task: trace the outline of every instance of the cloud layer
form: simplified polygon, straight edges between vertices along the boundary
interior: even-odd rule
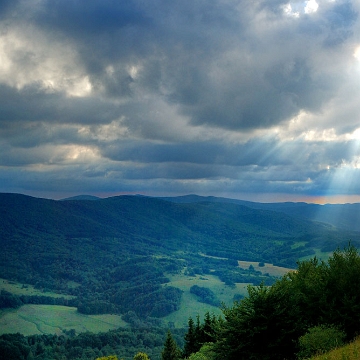
[[[360,41],[359,2],[338,0],[297,1],[269,0],[151,1],[79,0],[19,0],[0,2],[0,191],[20,192],[57,198],[67,195],[82,193],[102,194],[137,193],[164,195],[191,193],[237,197],[264,199],[269,194],[301,199],[310,196],[348,196],[360,194],[359,170],[360,166]]]

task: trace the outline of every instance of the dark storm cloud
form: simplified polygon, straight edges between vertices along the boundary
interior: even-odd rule
[[[350,0],[335,6],[325,14],[325,18],[328,24],[328,26],[332,31],[328,35],[325,42],[326,45],[334,46],[344,42],[347,39],[353,35],[353,26],[358,17],[358,13],[354,9]]]
[[[12,9],[16,7],[16,6],[19,1],[13,0],[0,0],[0,20],[8,14]]]
[[[115,119],[118,115],[118,107],[111,103],[98,98],[88,97],[90,98],[67,98],[64,93],[53,92],[49,92],[36,85],[27,86],[20,90],[15,89],[7,85],[0,85],[0,122],[2,126],[13,125],[17,122],[34,122],[43,121],[51,123],[70,123],[74,124],[108,123]]]
[[[225,166],[243,168],[255,166],[251,169],[255,171],[272,167],[283,167],[285,177],[295,171],[299,171],[299,177],[313,177],[315,172],[322,166],[338,166],[345,162],[350,163],[359,146],[356,140],[344,142],[315,142],[290,141],[282,143],[275,138],[251,140],[242,144],[235,144],[220,142],[186,142],[179,144],[160,144],[149,142],[124,141],[117,143],[113,143],[100,147],[102,156],[117,161],[129,161],[143,164],[152,163],[167,163],[178,168],[189,166],[186,164],[220,166]],[[220,177],[222,169],[218,174]]]
[[[360,153],[357,137],[351,133],[359,127],[358,81],[360,66],[354,56],[360,43],[358,14],[359,6],[355,1],[326,1],[236,0],[152,1],[78,0],[0,1],[0,166],[0,189],[23,189],[70,192],[119,191],[222,193],[252,192],[325,193],[327,187],[335,193],[341,191],[340,169],[346,169],[349,179],[357,174],[357,163]],[[354,193],[360,189],[353,181],[345,191]]]
[[[53,30],[58,29],[70,36],[76,38],[89,38],[104,33],[115,32],[127,26],[133,26],[150,25],[151,19],[136,1],[129,0],[125,2],[121,2],[114,0],[98,0],[80,1],[70,0],[65,2],[60,0],[48,0],[42,2],[41,9],[37,12],[35,16],[37,20],[41,25],[45,25]]]
[[[267,128],[291,118],[302,110],[317,111],[334,95],[336,88],[331,74],[312,62],[314,54],[306,50],[320,41],[335,47],[350,37],[357,14],[350,2],[343,2],[319,11],[312,17],[304,16],[290,23],[281,9],[284,1],[256,2],[250,3],[239,1],[221,2],[217,1],[171,2],[158,0],[147,3],[135,0],[127,2],[93,0],[89,1],[44,1],[40,10],[34,11],[34,17],[39,25],[44,27],[74,43],[88,72],[93,88],[115,98],[128,98],[141,91],[153,91],[170,103],[179,105],[179,112],[187,116],[192,124],[213,126],[231,129],[252,129],[260,127]],[[140,68],[136,78],[124,69],[138,64]],[[265,12],[264,17],[254,27],[253,18],[260,9]],[[268,32],[267,27],[272,21],[275,25]]]
[[[256,165],[263,166],[283,164],[288,164],[289,160],[283,153],[281,149],[277,148],[277,144],[275,140],[263,141],[257,140],[242,144],[227,144],[223,142],[208,141],[206,142],[190,142],[174,144],[159,144],[148,142],[123,141],[119,143],[110,144],[102,149],[102,155],[116,161],[132,161],[142,163],[162,163],[166,162],[171,163],[181,163],[204,164],[239,166]]]

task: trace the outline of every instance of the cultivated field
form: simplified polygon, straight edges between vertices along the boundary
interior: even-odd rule
[[[286,268],[272,265],[272,264],[265,263],[262,267],[259,266],[259,262],[243,261],[238,261],[239,267],[244,269],[248,269],[251,264],[254,268],[254,270],[259,271],[263,274],[264,274],[268,273],[269,275],[274,276],[280,277],[284,275],[290,271],[293,271],[293,269]]]
[[[127,324],[117,315],[84,315],[77,312],[76,308],[52,305],[24,305],[18,309],[12,310],[2,311],[0,319],[0,334],[9,333],[14,333],[19,332],[24,335],[41,334],[61,334],[63,330],[67,330],[74,329],[77,333],[89,331],[96,333],[127,326]]]

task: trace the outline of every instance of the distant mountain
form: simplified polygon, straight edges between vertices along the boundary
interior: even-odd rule
[[[61,200],[61,201],[78,200],[99,200],[100,198],[95,196],[89,195],[79,195],[75,196],[62,199]]]
[[[41,289],[49,289],[77,296],[72,304],[81,312],[88,314],[103,313],[125,313],[133,311],[140,317],[161,317],[178,310],[182,291],[168,283],[167,273],[188,276],[210,274],[218,277],[225,285],[235,287],[235,283],[271,284],[272,278],[239,268],[237,260],[269,263],[289,268],[295,268],[298,259],[314,255],[320,251],[332,251],[339,247],[344,247],[351,238],[354,245],[360,247],[360,232],[339,230],[334,226],[308,220],[311,208],[304,204],[260,204],[228,199],[200,197],[193,195],[187,197],[162,199],[140,196],[120,196],[86,202],[82,198],[63,201],[43,199],[17,194],[0,194],[0,278],[32,284]],[[132,312],[127,318],[136,323]]]
[[[160,199],[173,202],[176,203],[191,203],[208,202],[225,203],[229,203],[247,206],[252,207],[257,205],[255,204],[262,204],[243,200],[211,196],[202,196],[194,194],[188,194],[190,195],[185,195],[173,197],[160,197]]]
[[[162,199],[178,203],[196,203],[203,202],[230,203],[242,205],[255,209],[269,210],[284,213],[293,217],[298,218],[327,223],[339,228],[347,230],[360,231],[360,203],[348,204],[327,204],[323,205],[301,202],[261,203],[241,200],[210,196],[206,197],[195,195],[185,195],[187,196],[171,197],[165,197]]]

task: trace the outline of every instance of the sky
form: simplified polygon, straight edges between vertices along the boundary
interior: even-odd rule
[[[55,199],[82,194],[105,197],[123,194],[140,194],[152,196],[174,196],[188,194],[219,196],[258,201],[301,201],[321,203],[340,202],[360,202],[360,0],[321,0],[299,1],[265,0],[0,0],[0,192],[12,192]]]

